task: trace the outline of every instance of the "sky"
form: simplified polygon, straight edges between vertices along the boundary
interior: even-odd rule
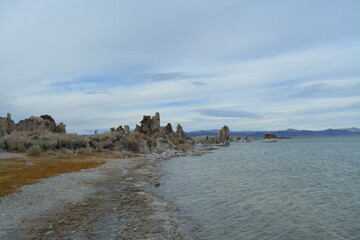
[[[218,129],[227,124],[231,130],[277,130],[290,128],[315,130],[331,128],[360,127],[360,0],[246,0],[206,0],[106,0],[102,1],[86,0],[0,0],[0,116],[5,117],[9,111],[15,121],[48,113],[58,122],[64,122],[67,126],[67,131],[82,134],[91,133],[96,129],[107,129],[121,125],[129,125],[132,130],[144,115],[152,115],[160,111],[162,126],[170,122],[175,126],[180,123],[186,131],[209,129]]]

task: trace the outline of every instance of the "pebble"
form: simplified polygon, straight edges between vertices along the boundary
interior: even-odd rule
[[[54,231],[48,231],[48,233],[47,231],[45,235],[50,235],[54,233]]]

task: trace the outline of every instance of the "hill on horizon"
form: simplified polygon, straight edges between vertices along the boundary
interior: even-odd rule
[[[300,130],[292,129],[273,131],[230,131],[230,136],[255,137],[262,137],[268,133],[274,133],[278,137],[310,137],[333,136],[353,136],[360,135],[360,129],[356,128],[338,129],[333,129],[328,129],[316,131],[310,130]],[[185,134],[190,137],[203,136],[212,136],[217,135],[218,130],[201,130],[188,132]]]

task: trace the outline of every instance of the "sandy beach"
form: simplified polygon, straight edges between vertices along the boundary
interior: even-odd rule
[[[144,239],[193,239],[180,218],[176,216],[170,203],[164,200],[156,194],[156,189],[159,184],[157,180],[161,174],[156,166],[159,162],[171,157],[185,154],[182,152],[171,151],[160,154],[145,155],[137,158],[121,159],[105,159],[106,163],[99,167],[60,175],[42,180],[38,183],[22,187],[20,192],[0,198],[0,239]],[[199,154],[199,149],[190,154]]]

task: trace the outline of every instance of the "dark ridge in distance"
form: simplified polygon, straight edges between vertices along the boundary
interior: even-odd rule
[[[268,133],[274,133],[278,137],[315,137],[338,136],[360,136],[360,129],[356,128],[349,128],[347,129],[329,129],[316,131],[308,130],[301,130],[291,129],[275,131],[230,131],[230,136],[253,137],[262,137]],[[186,132],[186,136],[190,137],[205,136],[214,136],[218,134],[218,130],[200,130],[198,131]]]

